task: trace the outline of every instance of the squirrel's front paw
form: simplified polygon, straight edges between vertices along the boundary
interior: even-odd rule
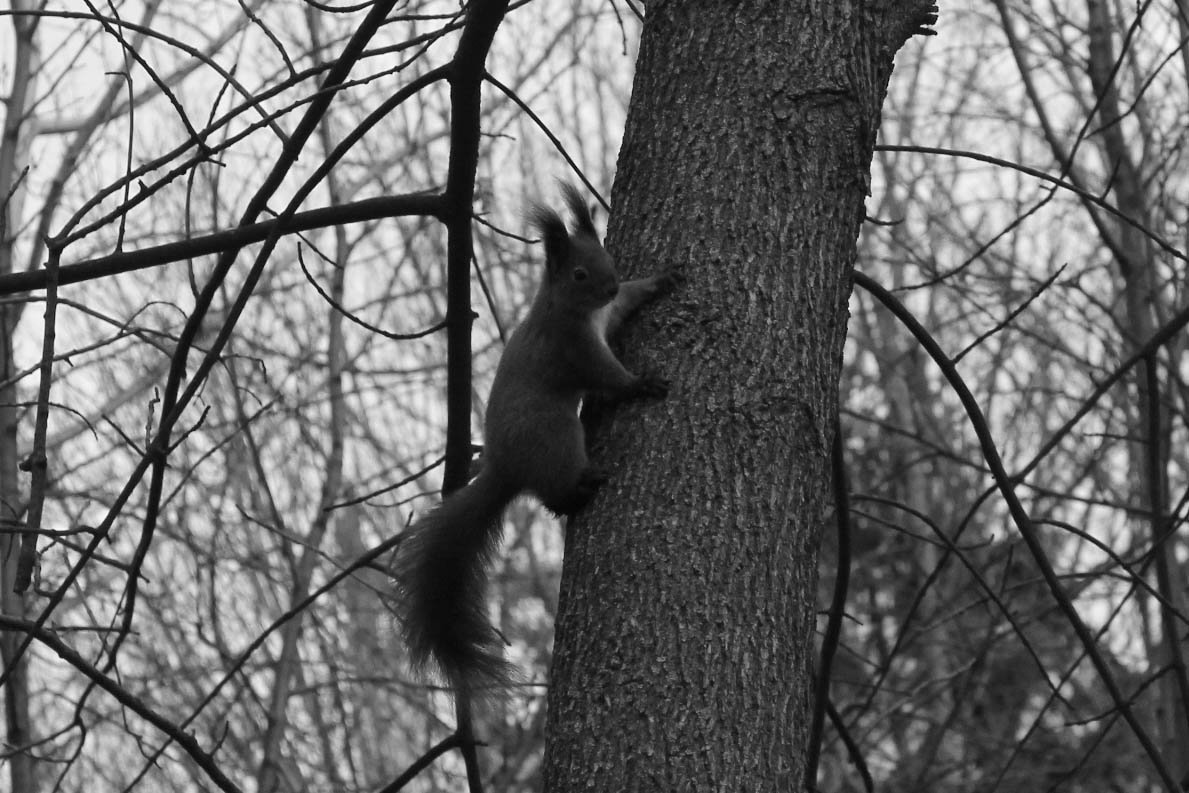
[[[672,291],[682,284],[687,280],[683,271],[677,265],[671,265],[654,277],[653,283],[656,294],[663,295]]]
[[[631,387],[631,395],[637,397],[662,399],[667,396],[670,385],[669,380],[654,373],[644,373],[637,378],[637,382]]]

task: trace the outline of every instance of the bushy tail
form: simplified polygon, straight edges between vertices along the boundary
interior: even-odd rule
[[[398,601],[397,610],[412,663],[417,668],[434,670],[458,691],[472,693],[483,686],[504,684],[511,680],[513,667],[503,659],[501,637],[488,620],[486,606],[487,574],[502,535],[502,513],[515,494],[484,470],[472,483],[455,492],[410,527],[397,551],[394,567]]]

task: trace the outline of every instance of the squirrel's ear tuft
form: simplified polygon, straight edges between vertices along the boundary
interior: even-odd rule
[[[538,204],[533,204],[528,211],[528,217],[530,224],[540,232],[545,249],[547,267],[551,270],[555,269],[568,258],[570,243],[569,236],[564,222],[556,212]]]
[[[565,201],[573,216],[577,230],[581,233],[589,235],[597,239],[597,232],[588,206],[584,200],[581,193],[572,184],[562,182],[561,188]]]

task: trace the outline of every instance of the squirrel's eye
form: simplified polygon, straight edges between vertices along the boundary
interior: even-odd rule
[[[586,270],[580,267],[574,269],[573,274],[573,279],[580,282],[586,280],[588,276],[588,274]]]

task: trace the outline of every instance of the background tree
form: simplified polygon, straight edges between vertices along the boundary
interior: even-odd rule
[[[1039,5],[1007,2],[945,10],[937,39],[908,42],[910,9],[759,14],[653,2],[610,216],[609,245],[629,275],[672,261],[686,267],[687,284],[629,331],[628,350],[675,381],[668,402],[595,416],[598,452],[616,477],[570,536],[556,670],[548,679],[563,535],[529,504],[511,511],[492,609],[527,682],[478,725],[484,781],[491,791],[542,789],[546,680],[551,680],[550,782],[557,786],[589,762],[589,779],[733,779],[724,724],[763,735],[754,766],[769,784],[815,766],[818,790],[1173,789],[1185,772],[1185,511],[1183,129],[1189,94],[1180,2]],[[625,126],[642,9],[618,0],[492,3],[348,3],[204,2],[6,3],[0,57],[5,113],[0,149],[0,361],[0,492],[6,512],[0,590],[5,789],[26,790],[385,790],[420,758],[432,759],[407,789],[465,787],[448,697],[405,673],[386,606],[385,551],[443,483],[464,478],[493,363],[536,282],[540,256],[522,239],[521,207],[573,168],[604,192]],[[835,585],[840,565],[851,571],[820,756],[809,728],[809,636],[817,536],[823,537],[818,629],[843,616]],[[835,377],[840,370],[851,532],[840,543],[825,475]],[[869,190],[845,346],[841,302],[864,190]],[[484,68],[478,117],[459,111]]]

